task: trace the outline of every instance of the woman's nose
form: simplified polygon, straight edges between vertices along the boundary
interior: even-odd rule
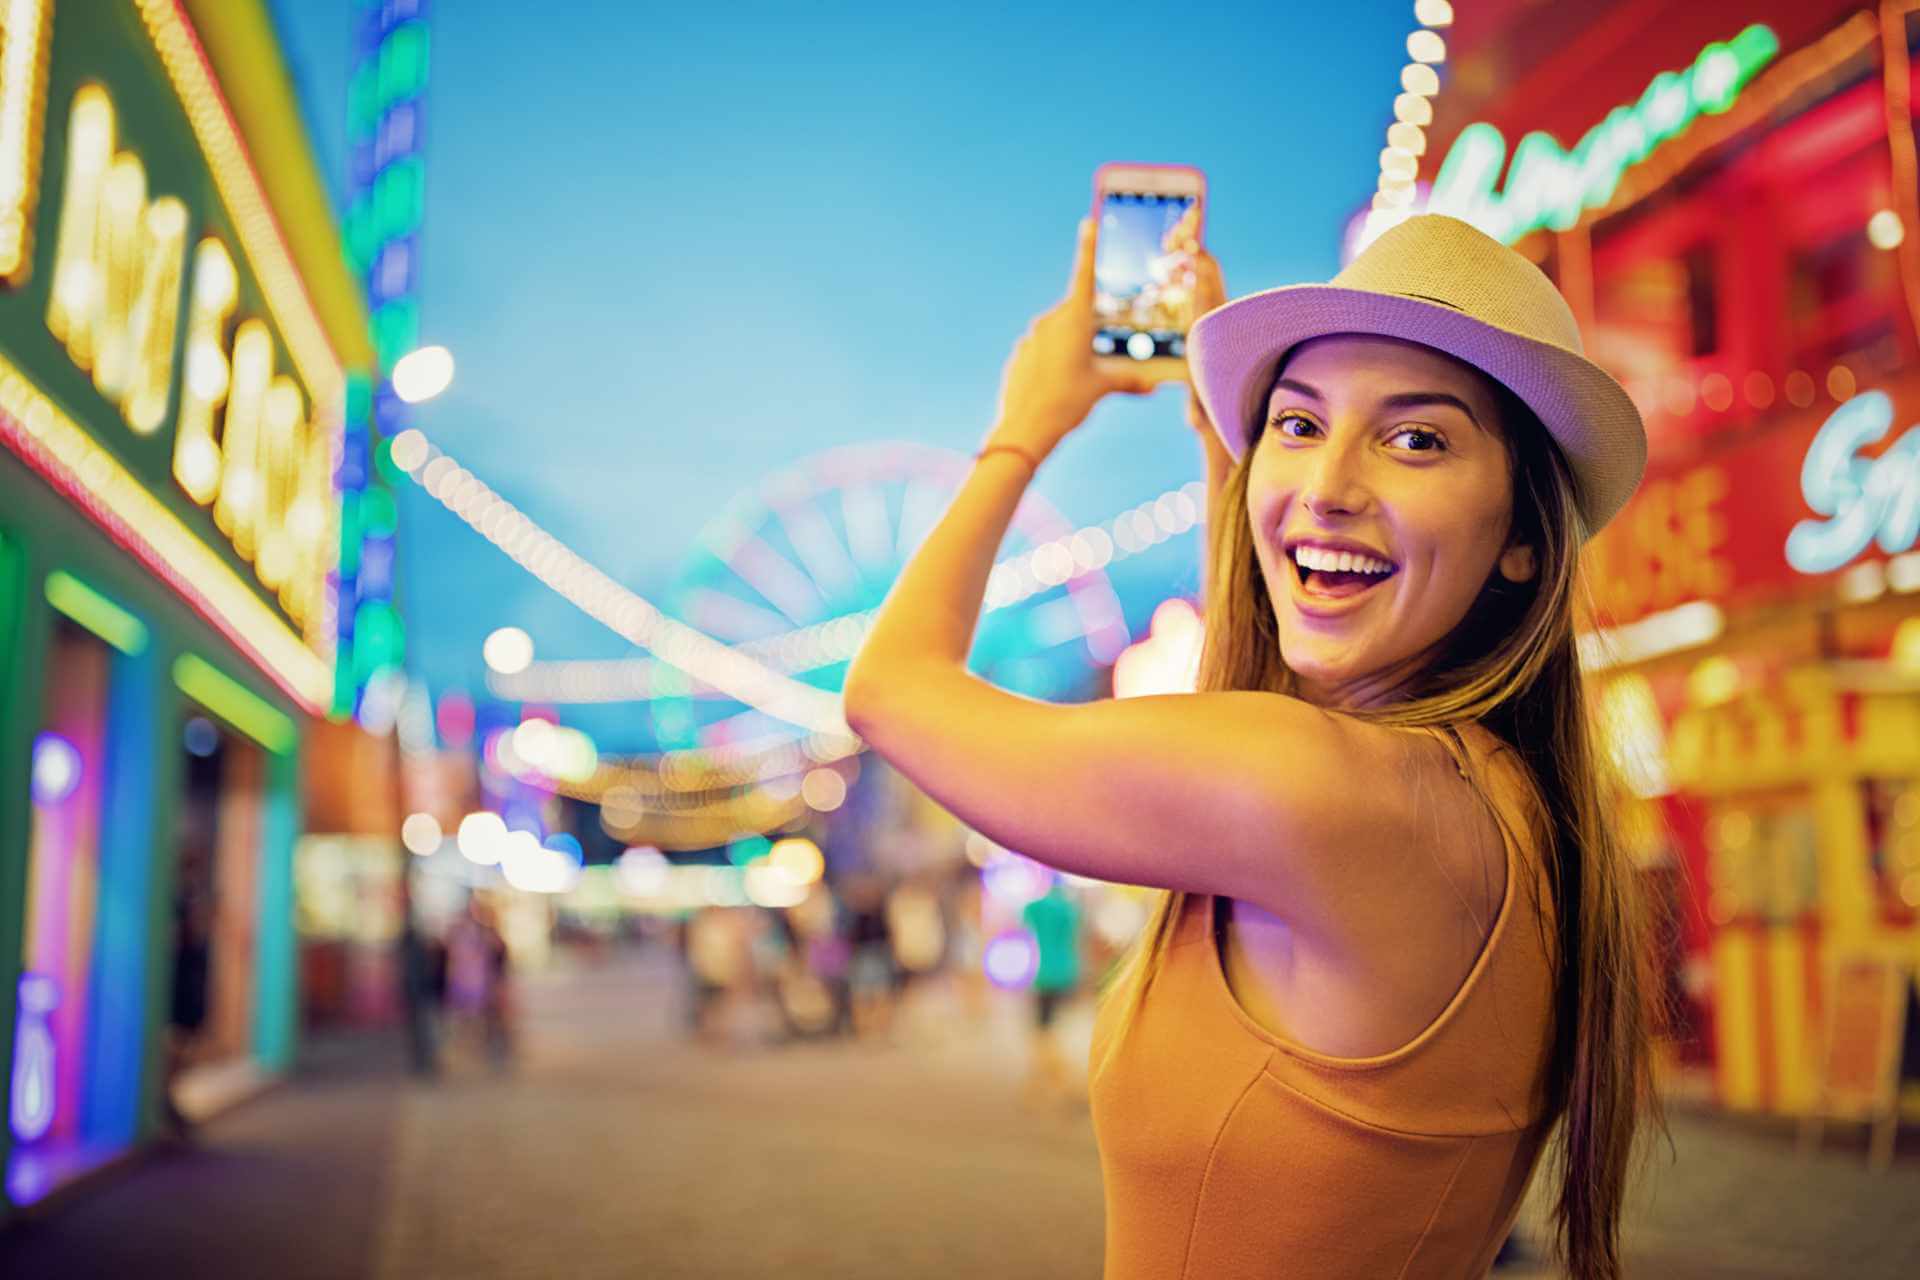
[[[1318,518],[1336,515],[1355,515],[1364,512],[1370,499],[1361,471],[1361,462],[1350,449],[1332,446],[1316,450],[1309,470],[1301,485],[1300,500]]]

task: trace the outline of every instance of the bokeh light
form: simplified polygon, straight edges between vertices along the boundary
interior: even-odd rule
[[[489,811],[480,811],[466,815],[458,826],[456,841],[460,853],[470,861],[483,866],[495,865],[501,861],[504,843],[508,834],[505,824],[499,816]]]
[[[1905,233],[1904,225],[1898,213],[1889,207],[1877,211],[1868,219],[1867,230],[1869,241],[1877,248],[1890,251],[1896,248],[1903,242]]]
[[[670,879],[671,865],[660,849],[650,846],[638,846],[625,849],[615,863],[616,882],[624,893],[636,898],[645,899],[656,897],[663,893]]]
[[[403,822],[401,828],[402,845],[415,855],[426,856],[437,851],[443,840],[443,832],[437,819],[428,813],[416,812],[408,816]]]
[[[986,892],[994,898],[1012,907],[1023,906],[1044,896],[1051,885],[1053,872],[1028,858],[1010,853],[986,866],[981,873]]]
[[[524,892],[547,894],[567,893],[579,883],[582,865],[580,844],[573,836],[563,833],[550,836],[544,843],[530,831],[513,831],[506,836],[501,848],[500,871],[509,885]]]
[[[825,872],[825,860],[821,850],[813,841],[804,837],[788,837],[773,843],[769,856],[770,864],[784,874],[795,884],[803,887],[818,881]]]
[[[489,634],[483,645],[482,656],[489,668],[504,675],[513,675],[525,670],[532,663],[535,653],[532,638],[521,628],[510,626],[497,629]]]
[[[983,967],[987,977],[998,987],[1012,990],[1023,989],[1031,985],[1038,968],[1039,956],[1038,947],[1032,935],[1024,929],[1010,929],[994,937],[986,946],[983,959]]]
[[[83,767],[80,753],[70,741],[57,733],[43,731],[34,738],[32,753],[32,794],[35,801],[44,805],[53,805],[65,800],[79,786]]]
[[[847,793],[846,783],[839,773],[831,768],[822,767],[808,771],[801,784],[801,796],[805,803],[815,811],[824,813],[836,810],[844,803]]]
[[[727,850],[729,860],[734,866],[743,867],[768,856],[771,850],[771,842],[764,836],[753,834],[742,836],[730,843]]]
[[[745,893],[750,902],[763,908],[780,909],[795,906],[807,897],[808,885],[796,882],[769,858],[756,860],[745,867],[742,878]]]
[[[200,758],[211,757],[219,747],[219,733],[216,727],[204,717],[197,716],[188,720],[183,728],[183,745],[190,754]]]
[[[391,376],[393,391],[400,399],[409,403],[420,403],[440,394],[450,385],[454,374],[454,359],[445,346],[429,345],[410,352],[395,362]]]

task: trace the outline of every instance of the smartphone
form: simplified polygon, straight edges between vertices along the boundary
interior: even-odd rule
[[[1201,244],[1206,182],[1200,170],[1188,166],[1108,163],[1095,173],[1093,211],[1097,229],[1095,261],[1095,326],[1091,341],[1096,359],[1141,365],[1170,378],[1184,377],[1187,332],[1195,318],[1193,253]]]

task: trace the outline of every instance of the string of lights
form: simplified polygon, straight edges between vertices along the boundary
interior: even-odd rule
[[[1204,519],[1205,486],[1197,480],[1130,508],[1109,520],[1057,537],[998,563],[990,573],[984,608],[990,612],[1016,605],[1035,594],[1130,557],[1193,528]],[[602,703],[643,700],[657,695],[661,668],[654,658],[537,662],[511,675],[488,671],[489,690],[502,699],[563,704]],[[869,631],[877,611],[868,610],[839,616],[779,635],[741,644],[735,648],[777,672],[793,675],[852,659]]]
[[[409,428],[391,440],[393,464],[450,511],[552,589],[617,634],[692,677],[778,719],[809,730],[835,745],[841,739],[857,750],[857,741],[847,727],[836,695],[803,684],[661,612],[655,605],[627,589],[553,536],[443,452],[432,446],[417,428]]]
[[[1380,176],[1355,252],[1415,211],[1420,163],[1427,150],[1425,129],[1433,120],[1432,100],[1441,87],[1436,67],[1446,61],[1446,43],[1438,31],[1452,25],[1454,12],[1448,0],[1416,0],[1414,11],[1419,25],[1407,38],[1408,63],[1401,69],[1401,92],[1394,100],[1394,123],[1387,128],[1386,145],[1379,156]]]

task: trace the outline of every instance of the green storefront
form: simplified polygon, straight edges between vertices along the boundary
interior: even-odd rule
[[[335,586],[343,521],[336,480],[349,445],[350,390],[372,364],[364,306],[341,246],[264,5],[258,0],[13,0],[0,9],[0,577],[0,1064],[8,1064],[2,1217],[135,1147],[163,1124],[163,1095],[207,1111],[286,1067],[294,1048],[297,996],[291,857],[302,827],[301,775],[312,717],[333,710],[340,632]]]

